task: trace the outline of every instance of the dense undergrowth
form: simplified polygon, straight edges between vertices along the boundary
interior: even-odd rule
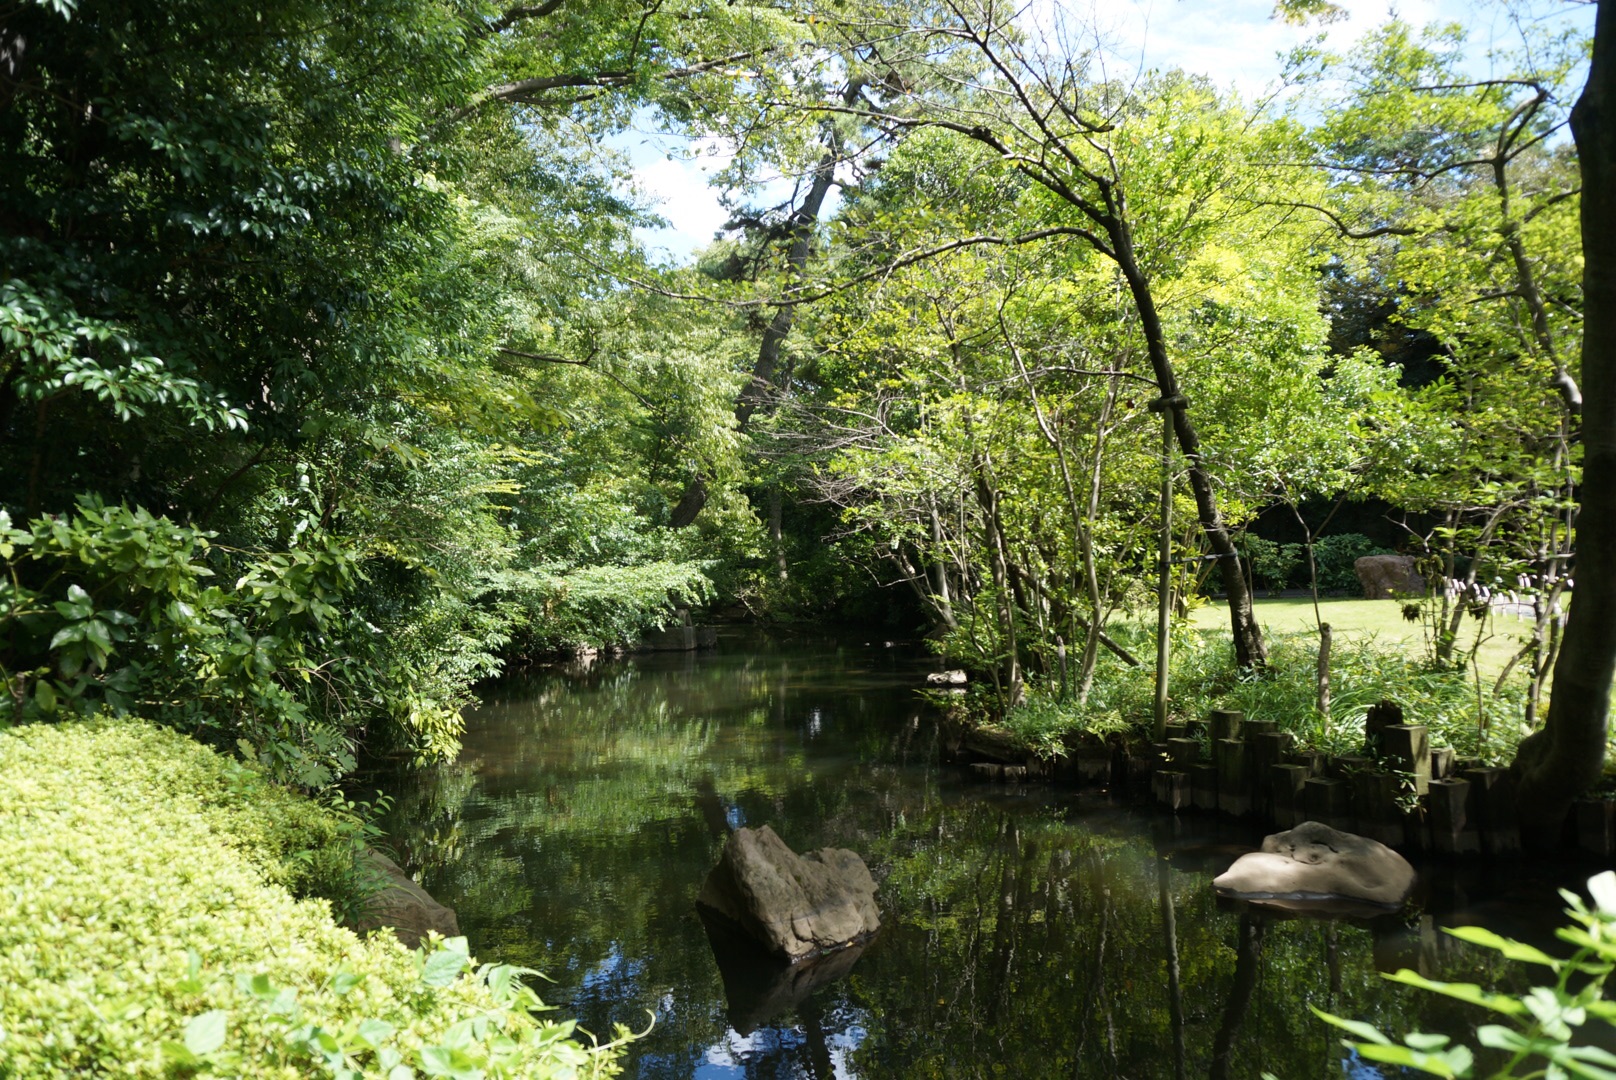
[[[1295,736],[1298,747],[1332,753],[1355,753],[1362,745],[1365,714],[1373,704],[1388,699],[1402,706],[1407,722],[1427,725],[1433,746],[1451,746],[1461,755],[1507,762],[1523,734],[1523,695],[1514,676],[1496,691],[1490,678],[1479,681],[1467,669],[1435,668],[1402,650],[1368,640],[1339,642],[1331,652],[1331,703],[1328,717],[1319,712],[1317,689],[1317,637],[1308,633],[1271,635],[1269,664],[1264,672],[1240,672],[1233,664],[1226,635],[1208,634],[1184,627],[1175,632],[1170,672],[1171,717],[1178,721],[1202,718],[1213,708],[1237,709],[1253,720],[1271,720]],[[1152,715],[1155,675],[1152,666],[1127,667],[1109,655],[1102,660],[1086,703],[1079,704],[1071,687],[1063,698],[1058,680],[1029,686],[1026,704],[1007,712],[1002,725],[1039,752],[1054,753],[1071,737],[1122,732],[1148,733]],[[1148,656],[1151,645],[1141,631],[1122,624],[1116,634]]]
[[[577,1042],[571,1023],[546,1023],[533,1015],[539,1000],[508,965],[474,968],[463,939],[439,941],[412,954],[386,934],[363,940],[333,921],[331,904],[316,896],[354,897],[354,824],[180,735],[136,720],[26,726],[0,735],[0,870],[8,908],[0,932],[0,1078],[118,1076],[410,1076],[567,1078],[616,1074],[616,1053]]]

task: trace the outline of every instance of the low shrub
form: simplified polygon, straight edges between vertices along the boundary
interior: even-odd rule
[[[1102,737],[1110,733],[1129,731],[1131,726],[1116,709],[1098,709],[1080,706],[1069,697],[1065,700],[1044,686],[1029,689],[1025,702],[1007,713],[1001,725],[1040,755],[1046,757],[1054,756],[1064,749],[1068,737],[1074,734]]]
[[[413,600],[399,580],[432,575],[397,558],[380,556],[305,517],[286,550],[238,550],[217,544],[213,533],[85,494],[71,513],[35,517],[19,527],[0,509],[0,723],[82,719],[104,711],[144,716],[229,748],[246,739],[258,761],[283,781],[318,790],[353,769],[360,742],[445,759],[456,754],[469,687],[500,666],[490,651],[505,641],[504,617],[479,611],[461,596],[421,587]]]
[[[615,1075],[617,1049],[576,1042],[571,1023],[547,1023],[532,1015],[540,1001],[509,966],[473,967],[463,939],[440,941],[412,954],[387,935],[363,939],[336,925],[324,899],[296,899],[289,890],[310,891],[351,852],[351,833],[340,818],[180,735],[139,721],[96,721],[55,725],[25,725],[0,736],[0,874],[8,906],[0,936],[0,1078],[96,1076],[404,1077],[408,1076],[572,1078]]]

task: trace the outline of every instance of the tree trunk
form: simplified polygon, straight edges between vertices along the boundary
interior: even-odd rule
[[[1606,752],[1610,693],[1616,670],[1616,113],[1616,0],[1599,0],[1588,82],[1571,115],[1571,126],[1579,155],[1582,182],[1581,225],[1583,243],[1585,312],[1582,366],[1584,464],[1576,529],[1574,585],[1545,727],[1521,743],[1515,764],[1521,825],[1536,844],[1554,841],[1573,800],[1599,781]]]
[[[1093,626],[1086,636],[1080,664],[1078,698],[1080,704],[1086,706],[1093,684],[1098,654],[1099,636],[1104,626],[1106,610],[1099,580],[1093,541],[1093,523],[1098,517],[1103,474],[1103,458],[1108,426],[1117,395],[1118,379],[1112,377],[1094,430],[1094,447],[1086,513],[1079,526],[1078,536],[1082,563],[1084,588],[1089,602]],[[1064,453],[1061,469],[1065,472]]]
[[[1012,593],[1007,546],[1000,516],[998,491],[988,482],[986,462],[979,455],[974,471],[974,484],[978,501],[983,511],[985,537],[989,550],[991,574],[997,597],[1004,655],[1000,662],[1005,696],[1004,707],[1008,709],[1022,704],[1024,700],[1023,674],[1020,663],[1015,600]]]
[[[833,128],[827,128],[824,153],[816,166],[808,193],[790,220],[792,243],[787,256],[787,282],[801,277],[812,254],[814,233],[825,200],[834,182],[835,165],[841,160],[841,146]],[[753,415],[770,400],[779,373],[781,348],[793,325],[797,306],[788,304],[778,309],[765,329],[750,378],[738,396],[735,409],[737,431],[745,432]],[[707,491],[704,478],[699,475],[688,484],[670,520],[671,527],[682,528],[693,523],[705,506]],[[843,92],[843,103],[848,106],[855,100],[864,82],[855,78]]]
[[[1202,528],[1210,547],[1218,558],[1229,607],[1237,664],[1241,668],[1264,667],[1267,660],[1266,649],[1239,559],[1221,515],[1200,448],[1198,434],[1187,414],[1188,401],[1180,392],[1166,346],[1166,339],[1148,282],[1135,257],[1126,221],[1114,215],[1107,226],[1115,246],[1114,257],[1127,281],[1140,317],[1153,371],[1164,405],[1171,410],[1176,438],[1187,464],[1188,479],[1196,502]]]

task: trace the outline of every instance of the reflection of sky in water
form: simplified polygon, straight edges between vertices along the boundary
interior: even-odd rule
[[[644,960],[624,956],[620,944],[613,942],[610,946],[607,955],[588,969],[579,981],[578,997],[590,997],[630,995],[638,993],[637,980],[645,967]]]
[[[692,1075],[697,1080],[743,1080],[760,1074],[759,1066],[768,1065],[764,1070],[770,1077],[815,1080],[816,1075],[806,1059],[810,1051],[808,1033],[802,1028],[765,1027],[742,1037],[731,1028],[722,1041],[706,1048]],[[866,1038],[866,1029],[859,1023],[847,1022],[845,1030],[825,1032],[824,1041],[832,1071],[829,1075],[840,1080],[853,1080],[857,1075],[847,1058]],[[858,1010],[835,1010],[834,1019],[850,1022]]]

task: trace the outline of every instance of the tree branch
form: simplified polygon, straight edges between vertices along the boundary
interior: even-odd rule
[[[1410,227],[1392,226],[1383,226],[1367,230],[1352,230],[1340,216],[1328,209],[1311,203],[1295,202],[1255,201],[1254,205],[1300,208],[1310,209],[1328,218],[1335,226],[1343,238],[1358,240],[1369,239],[1387,235],[1408,236],[1417,234],[1418,230]]]
[[[511,28],[519,22],[546,17],[562,7],[567,0],[549,0],[537,6],[520,6],[509,9],[497,19],[487,25],[480,33],[486,35],[495,35]]]

